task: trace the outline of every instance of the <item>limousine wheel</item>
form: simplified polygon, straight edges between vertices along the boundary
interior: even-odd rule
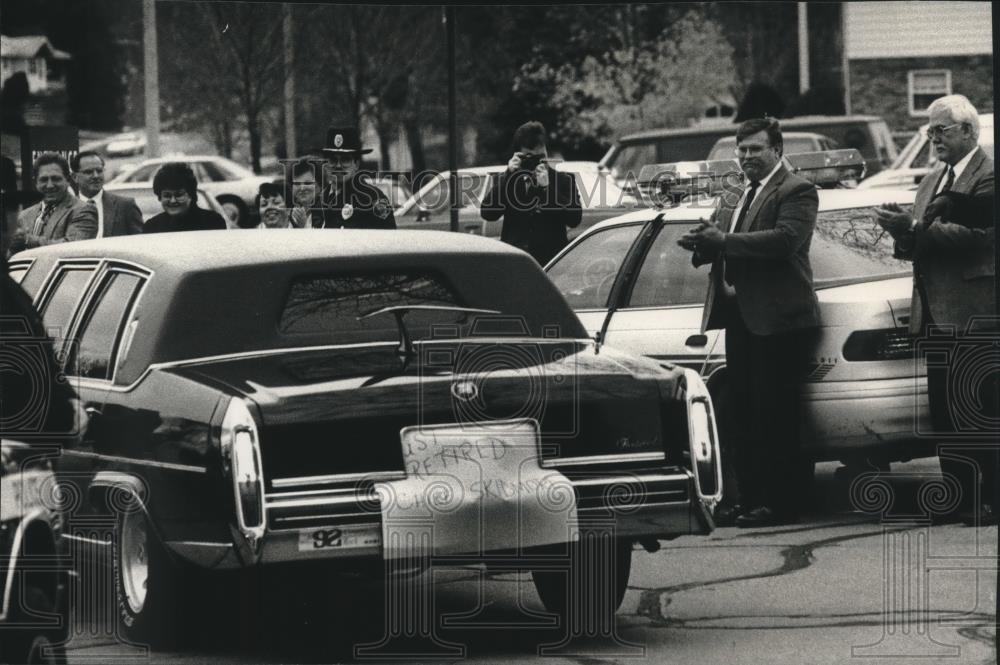
[[[586,619],[591,617],[599,621],[613,617],[623,600],[631,570],[632,545],[630,541],[618,539],[612,540],[598,537],[574,543],[569,548],[569,568],[533,570],[532,577],[537,592],[546,610],[564,619],[569,618],[569,609],[576,608],[577,621],[569,622],[572,629],[594,624]]]
[[[140,509],[119,515],[114,552],[116,603],[121,630],[130,641],[157,647],[174,646],[183,632],[178,622],[185,615],[182,606],[185,584],[176,566],[170,559],[150,526],[146,516]]]

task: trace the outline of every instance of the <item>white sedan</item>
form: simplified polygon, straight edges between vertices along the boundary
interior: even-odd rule
[[[450,230],[450,209],[453,202],[459,209],[459,231],[494,237],[500,237],[502,222],[487,223],[481,217],[480,208],[487,191],[491,175],[504,172],[506,165],[463,168],[458,171],[459,196],[453,198],[450,193],[450,172],[446,171],[436,174],[421,186],[394,214],[398,227],[426,230]],[[564,162],[551,160],[556,171],[573,173],[581,200],[582,220],[580,225],[567,231],[571,239],[597,222],[644,205],[632,195],[621,189],[609,174],[600,172],[594,162]]]
[[[812,355],[812,367],[804,385],[803,443],[815,461],[840,460],[848,464],[879,464],[935,454],[932,442],[918,434],[930,432],[924,364],[915,359],[914,340],[908,333],[912,266],[892,257],[892,242],[874,222],[873,208],[889,200],[910,207],[916,193],[905,190],[820,189],[820,208],[810,254],[823,325],[821,338]],[[693,268],[689,253],[677,245],[677,239],[713,211],[713,201],[686,202],[668,210],[646,209],[607,220],[585,231],[545,267],[548,274],[592,335],[618,349],[694,368],[704,376],[721,412],[725,410],[722,388],[726,380],[724,331],[699,332],[708,281],[708,267]]]
[[[261,183],[274,181],[274,177],[257,175],[243,166],[227,158],[213,155],[175,155],[145,160],[133,166],[125,168],[112,179],[109,184],[121,183],[148,186],[151,190],[154,176],[161,166],[170,162],[186,162],[194,171],[199,187],[215,197],[224,208],[227,219],[234,224],[239,225],[249,220],[255,196]]]

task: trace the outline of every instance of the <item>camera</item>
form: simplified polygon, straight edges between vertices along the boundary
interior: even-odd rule
[[[543,162],[544,157],[541,154],[527,153],[522,152],[517,154],[521,161],[521,168],[525,170],[532,171],[537,168],[538,165]]]

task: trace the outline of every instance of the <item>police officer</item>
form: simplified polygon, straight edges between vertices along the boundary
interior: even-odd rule
[[[362,148],[358,129],[353,127],[332,127],[328,129],[326,144],[322,151],[326,161],[324,166],[323,217],[323,228],[372,229],[395,229],[396,225],[391,206],[387,197],[367,178],[367,174],[360,170],[361,155],[369,153],[373,150]]]

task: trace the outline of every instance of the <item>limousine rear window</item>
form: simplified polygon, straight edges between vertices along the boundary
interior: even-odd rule
[[[297,279],[293,282],[279,321],[278,330],[285,335],[313,334],[320,333],[329,334],[334,343],[351,343],[393,341],[399,337],[393,316],[382,316],[363,319],[359,317],[385,307],[404,305],[464,305],[443,278],[432,274],[395,272],[391,273],[315,276]],[[426,336],[432,324],[460,324],[468,315],[452,312],[414,312],[407,313],[406,320],[407,326],[414,338]]]

